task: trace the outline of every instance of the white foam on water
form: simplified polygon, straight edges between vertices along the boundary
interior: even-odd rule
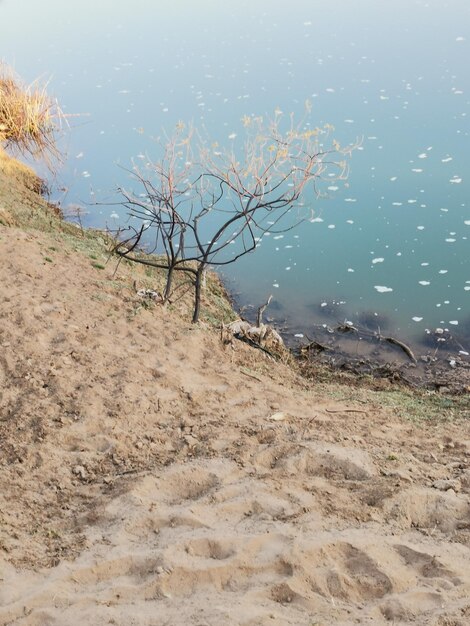
[[[421,280],[423,281],[419,281],[419,284],[423,286],[427,286],[431,284],[430,281],[429,281]]]
[[[376,285],[378,286],[374,286],[374,290],[375,289],[380,293],[392,292],[393,290],[392,288],[384,286]]]
[[[416,322],[419,322],[423,320],[423,317],[422,317],[414,316],[416,317],[412,317],[412,320]]]
[[[381,263],[384,262],[384,258],[380,257],[376,258],[375,257],[372,261],[373,264]]]

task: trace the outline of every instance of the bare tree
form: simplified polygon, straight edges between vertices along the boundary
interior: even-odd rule
[[[140,187],[140,194],[120,189],[123,199],[122,204],[128,211],[131,218],[140,222],[139,228],[131,224],[125,231],[121,231],[114,251],[122,257],[166,270],[165,300],[172,295],[174,271],[181,271],[190,275],[194,288],[193,323],[199,319],[203,278],[206,268],[228,265],[256,249],[265,234],[286,232],[311,215],[313,199],[321,193],[318,183],[328,177],[328,181],[346,179],[348,171],[344,156],[352,151],[353,145],[344,149],[329,137],[331,126],[313,129],[304,124],[295,126],[291,117],[285,130],[281,130],[283,120],[280,112],[276,112],[274,119],[267,122],[258,117],[245,117],[243,121],[246,131],[245,141],[241,149],[221,150],[217,144],[210,143],[192,130],[179,125],[174,135],[166,139],[163,149],[163,156],[157,163],[149,163],[143,171],[135,166],[131,174]],[[159,257],[137,254],[145,242],[147,252],[156,253]]]

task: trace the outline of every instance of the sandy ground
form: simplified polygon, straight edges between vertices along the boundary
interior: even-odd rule
[[[374,403],[350,403],[347,391],[327,396],[314,384],[303,381],[293,371],[239,342],[224,346],[216,332],[202,325],[194,328],[168,307],[140,308],[136,294],[126,286],[125,270],[113,277],[111,269],[94,268],[86,256],[59,248],[52,235],[0,226],[0,316],[0,624],[24,626],[127,625],[152,626],[404,624],[462,626],[470,624],[470,441],[468,422],[412,424]]]

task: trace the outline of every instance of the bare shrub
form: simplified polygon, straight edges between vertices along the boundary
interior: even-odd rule
[[[343,148],[330,137],[332,127],[312,128],[304,122],[295,126],[292,116],[285,120],[280,112],[275,112],[274,118],[267,121],[260,117],[246,117],[242,120],[246,130],[244,143],[225,150],[182,124],[162,144],[163,155],[160,160],[148,163],[143,169],[136,166],[130,171],[138,190],[119,189],[123,199],[121,204],[128,210],[131,225],[117,233],[116,253],[129,260],[166,269],[165,300],[171,296],[174,271],[184,272],[191,278],[194,288],[193,322],[199,318],[205,269],[224,267],[256,249],[265,235],[284,232],[293,228],[312,215],[314,199],[321,194],[320,183],[328,176],[328,185],[334,180],[345,180],[349,171],[345,158],[355,146]],[[140,253],[142,246],[149,253],[160,255],[157,259]]]

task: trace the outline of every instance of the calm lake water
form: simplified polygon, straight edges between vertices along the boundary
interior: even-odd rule
[[[159,2],[148,0],[120,1],[0,0],[0,56],[28,81],[38,76],[50,77],[50,89],[67,113],[88,114],[72,119],[67,141],[67,162],[55,182],[69,191],[57,194],[64,206],[110,200],[116,187],[129,184],[125,168],[145,154],[156,154],[154,137],[183,120],[205,126],[212,137],[223,145],[234,134],[242,134],[242,116],[271,113],[276,108],[302,116],[305,99],[313,101],[312,120],[317,126],[329,122],[343,145],[362,137],[362,146],[353,154],[348,185],[329,190],[329,198],[314,203],[316,219],[281,237],[266,237],[258,250],[227,270],[227,280],[244,304],[260,305],[271,292],[274,296],[273,317],[287,320],[296,332],[307,332],[315,324],[362,320],[370,315],[389,319],[389,331],[411,341],[423,336],[427,329],[447,328],[461,337],[468,350],[470,333],[470,195],[470,3],[466,0],[397,0],[388,3],[375,0],[294,0],[287,2],[240,0],[235,3],[214,0]],[[127,218],[121,209],[89,206],[88,224],[114,227]]]

